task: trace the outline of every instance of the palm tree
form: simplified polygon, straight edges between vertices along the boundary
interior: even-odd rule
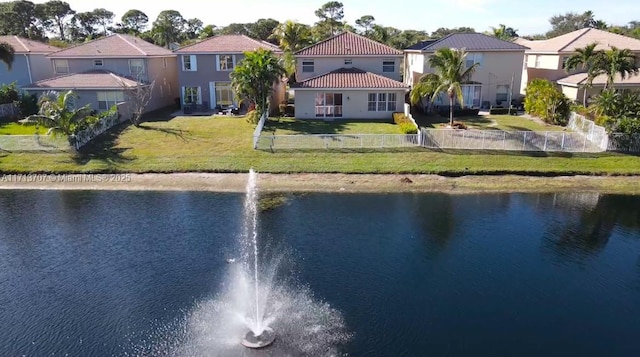
[[[278,25],[273,31],[269,38],[278,41],[280,48],[284,51],[285,66],[287,73],[291,75],[295,72],[295,58],[292,54],[311,44],[312,36],[309,26],[289,20]]]
[[[587,88],[591,87],[594,79],[599,75],[602,74],[600,69],[595,65],[601,61],[602,51],[596,50],[597,44],[596,42],[589,44],[583,48],[575,48],[576,53],[571,56],[567,61],[565,67],[566,72],[568,73],[575,70],[587,71],[587,80],[583,86],[583,105],[586,106]]]
[[[598,69],[607,76],[607,81],[605,89],[609,89],[614,90],[615,75],[619,74],[623,80],[628,76],[637,75],[639,74],[639,69],[636,64],[636,56],[628,49],[620,49],[612,45],[610,50],[605,51],[603,55],[599,59],[596,64]]]
[[[282,79],[286,72],[281,60],[270,51],[263,49],[259,49],[251,52],[245,52],[245,57],[234,69],[230,75],[231,79],[231,84],[237,96],[255,103],[257,112],[260,116],[268,110],[268,99],[273,90],[274,84]]]
[[[491,30],[490,35],[502,40],[509,41],[514,38],[518,37],[517,31],[510,27],[506,27],[506,25],[500,23],[499,27],[491,27]]]
[[[15,52],[13,48],[10,44],[2,42],[1,44],[0,42],[0,62],[4,62],[7,66],[10,71],[14,60],[14,54]]]
[[[431,96],[431,101],[435,100],[440,93],[446,92],[449,98],[450,108],[450,125],[453,125],[453,113],[454,99],[456,97],[461,106],[464,106],[464,100],[461,85],[469,82],[472,75],[479,65],[477,62],[467,68],[466,63],[466,59],[467,52],[463,49],[442,48],[436,51],[429,59],[430,66],[434,69],[436,73],[430,73],[422,76],[411,92],[411,100],[412,104],[417,104],[424,96]]]
[[[93,122],[97,121],[97,117],[91,116],[92,109],[89,104],[77,109],[73,108],[72,103],[78,96],[71,91],[60,93],[53,91],[43,93],[38,102],[39,110],[38,114],[32,115],[20,121],[24,125],[40,125],[49,128],[47,135],[52,134],[53,136],[62,135],[67,136],[71,142],[73,135],[85,128]]]

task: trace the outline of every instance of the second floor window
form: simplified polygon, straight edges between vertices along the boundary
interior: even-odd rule
[[[344,65],[348,67],[352,66],[353,64],[353,63],[352,59],[344,59]]]
[[[65,74],[69,73],[69,65],[67,60],[63,60],[58,59],[54,60],[53,61],[55,74]]]
[[[482,67],[483,59],[483,54],[481,53],[467,53],[467,56],[465,57],[466,65],[467,69],[477,63],[479,65],[476,67]]]
[[[302,63],[302,72],[305,73],[313,73],[314,71],[314,61],[312,60],[303,60]]]
[[[130,74],[134,76],[137,76],[142,74],[145,73],[144,63],[144,59],[131,59],[130,58],[129,63]]]
[[[95,59],[97,60],[93,60],[93,66],[96,67],[100,68],[103,67],[103,60],[101,59]]]
[[[218,55],[218,70],[221,71],[229,71],[233,70],[234,66],[234,59],[232,55]]]
[[[194,55],[186,55],[182,56],[182,70],[185,71],[197,71],[197,63],[196,56]]]
[[[395,61],[393,60],[384,60],[383,63],[383,72],[387,73],[391,73],[395,72]]]

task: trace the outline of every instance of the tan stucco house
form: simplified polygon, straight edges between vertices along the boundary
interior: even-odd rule
[[[487,107],[494,105],[506,105],[509,97],[514,98],[519,97],[522,72],[522,63],[526,48],[525,46],[479,33],[458,33],[449,35],[437,40],[427,40],[412,46],[404,51],[404,83],[412,87],[424,74],[435,72],[429,65],[429,59],[438,49],[447,48],[465,49],[467,53],[466,61],[468,66],[478,63],[478,67],[472,76],[468,84],[462,86],[465,107],[476,108]],[[439,105],[448,105],[448,101],[441,96],[432,104]]]
[[[344,32],[335,36],[303,49],[295,53],[296,63],[296,83],[292,86],[295,96],[295,118],[300,119],[317,119],[332,120],[336,118],[355,119],[392,119],[392,112],[402,112],[405,96],[408,90],[408,86],[400,82],[401,76],[400,68],[402,52],[383,44],[351,32]]]
[[[245,57],[244,53],[261,49],[271,51],[278,55],[283,53],[277,46],[270,43],[254,39],[244,35],[218,35],[174,51],[178,56],[177,66],[181,101],[183,108],[193,106],[200,108],[204,111],[208,111],[238,106],[238,99],[231,86],[230,75],[235,67]],[[270,109],[277,109],[280,102],[284,100],[285,90],[284,81],[274,84],[274,92],[270,101]]]
[[[155,45],[133,36],[121,34],[115,34],[57,51],[47,55],[48,62],[46,66],[52,71],[52,77],[36,81],[22,87],[26,90],[38,94],[49,90],[62,91],[73,90],[78,96],[74,106],[78,107],[90,104],[95,110],[102,111],[110,109],[114,104],[125,104],[118,109],[126,120],[130,110],[126,105],[125,90],[138,85],[146,85],[155,82],[150,101],[144,112],[148,112],[174,104],[178,93],[176,55],[169,50]]]
[[[520,38],[516,42],[529,48],[525,53],[525,58],[523,64],[523,71],[521,93],[524,94],[526,87],[532,80],[537,78],[546,79],[557,83],[568,98],[575,101],[581,101],[583,97],[582,85],[586,80],[586,74],[577,72],[567,73],[565,69],[566,61],[574,54],[576,49],[583,48],[592,43],[597,43],[596,50],[607,50],[613,47],[631,50],[640,61],[640,40],[602,30],[590,28],[586,28],[546,40],[537,40],[533,41]],[[640,89],[640,77],[636,76],[622,80],[619,75],[615,83],[617,87]],[[596,94],[603,89],[606,82],[605,76],[600,76],[594,80],[593,85],[587,92],[587,97]]]

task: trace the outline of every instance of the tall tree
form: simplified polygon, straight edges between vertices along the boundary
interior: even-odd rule
[[[423,75],[413,89],[410,95],[411,102],[415,104],[419,103],[423,97],[430,96],[433,102],[441,92],[446,92],[448,96],[450,105],[450,126],[453,126],[453,117],[454,99],[457,98],[459,105],[464,106],[464,100],[462,90],[462,84],[469,82],[472,75],[479,64],[475,63],[469,67],[466,66],[466,51],[462,49],[443,48],[438,50],[429,59],[429,63],[431,68],[435,69],[435,73],[430,73]]]
[[[458,33],[474,33],[476,32],[474,28],[466,27],[460,27],[458,28],[439,28],[433,32],[431,33],[431,37],[434,38],[441,38],[451,34]]]
[[[200,19],[196,18],[191,18],[193,19],[186,20],[185,25],[184,36],[185,34],[186,39],[192,40],[198,38],[199,35],[203,28],[203,23]]]
[[[370,15],[364,15],[355,21],[356,27],[360,29],[359,33],[363,35],[368,37],[370,34],[372,32],[375,20],[374,16]]]
[[[142,32],[146,27],[149,20],[147,15],[143,12],[139,10],[135,9],[131,9],[126,12],[121,18],[121,22],[119,25],[120,28],[124,30],[124,32],[132,34],[138,34]]]
[[[217,26],[212,24],[209,24],[204,27],[200,33],[198,37],[201,39],[204,39],[212,37],[218,34],[219,30]]]
[[[156,44],[162,46],[169,48],[171,43],[178,42],[181,40],[186,21],[178,11],[174,10],[163,10],[158,16],[152,27],[153,39]]]
[[[237,96],[255,103],[257,113],[260,115],[268,111],[268,99],[273,90],[274,84],[281,80],[286,73],[281,60],[270,51],[261,49],[251,52],[246,52],[245,57],[234,69],[230,75],[231,79],[231,84]]]
[[[63,1],[57,0],[52,0],[44,3],[44,16],[52,22],[58,32],[60,39],[64,41],[66,40],[65,35],[65,22],[69,16],[72,16],[76,12],[72,10],[69,4]]]
[[[315,11],[315,15],[320,19],[316,24],[318,28],[318,32],[323,38],[334,36],[342,30],[343,24],[342,20],[344,17],[344,7],[342,3],[337,1],[331,1],[322,5],[319,9]]]
[[[280,23],[273,31],[270,37],[271,40],[276,42],[283,51],[284,53],[284,66],[288,74],[291,76],[295,73],[295,56],[292,54],[311,44],[312,35],[310,27],[307,25],[288,20],[283,23]]]
[[[103,33],[105,36],[108,35],[108,28],[113,22],[114,17],[114,13],[110,11],[103,8],[97,8],[92,11],[98,25],[102,27]]]
[[[75,14],[71,19],[68,25],[68,33],[71,40],[75,42],[82,41],[94,38],[97,32],[96,28],[99,24],[98,20],[96,16],[92,10],[88,12],[80,12]]]
[[[280,25],[279,21],[271,18],[266,19],[259,19],[254,23],[250,23],[246,25],[250,37],[264,41],[269,41],[274,30],[274,29]]]
[[[640,70],[636,64],[637,59],[633,53],[628,49],[620,49],[611,45],[611,49],[604,52],[603,56],[598,56],[598,60],[595,65],[600,70],[607,76],[607,82],[605,89],[615,90],[615,79],[616,75],[620,75],[622,79],[624,79],[629,76],[638,75]]]
[[[240,35],[249,35],[249,31],[247,28],[246,24],[238,23],[232,23],[228,25],[219,30],[221,34],[229,35],[231,34]]]
[[[583,105],[586,106],[586,98],[587,88],[591,87],[594,80],[601,72],[595,64],[601,61],[602,51],[596,51],[597,43],[592,43],[582,48],[577,48],[575,53],[568,59],[565,66],[565,70],[569,73],[576,70],[586,71],[587,75],[587,79],[583,86]]]
[[[0,43],[0,62],[2,62],[7,66],[10,71],[12,66],[14,59],[14,54],[15,52],[12,46],[7,43],[1,42]]]
[[[502,40],[509,41],[515,38],[519,37],[516,30],[503,24],[501,24],[497,27],[491,27],[491,32],[490,34],[495,37]]]
[[[13,35],[17,35],[23,37],[31,37],[30,33],[36,22],[36,6],[32,1],[19,0],[5,3],[0,3],[0,34]]]
[[[592,11],[587,11],[581,14],[570,12],[553,16],[549,21],[552,27],[552,29],[546,34],[548,38],[556,37],[568,33],[585,28],[595,28],[600,24]]]

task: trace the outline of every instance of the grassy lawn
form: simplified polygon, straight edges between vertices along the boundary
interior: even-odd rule
[[[8,123],[0,122],[0,135],[32,135],[36,133],[36,130],[38,130],[40,134],[46,134],[47,128],[41,128],[37,129],[37,127],[29,125],[29,126],[18,123]]]
[[[343,120],[337,119],[334,121],[312,120],[296,120],[293,118],[275,118],[268,121],[265,126],[264,132],[277,135],[314,134],[401,134],[399,127],[390,121],[373,121]]]
[[[500,174],[509,173],[547,175],[586,174],[640,174],[640,157],[610,153],[594,154],[546,153],[531,153],[488,151],[441,151],[416,148],[383,151],[371,150],[321,150],[297,152],[278,151],[274,153],[252,150],[252,133],[255,128],[240,117],[179,117],[168,121],[147,122],[138,128],[125,124],[109,132],[85,148],[80,154],[23,152],[15,153],[0,151],[0,171],[7,172],[183,172],[187,171],[218,172],[247,172],[251,167],[260,172],[285,173],[310,172],[337,173],[427,173],[451,175],[470,174]]]
[[[565,129],[560,126],[544,124],[521,116],[509,115],[492,115],[490,116],[475,116],[457,117],[453,120],[463,122],[469,129],[492,130],[519,131],[561,131]],[[428,128],[444,128],[449,124],[449,119],[436,115],[416,115],[415,118],[419,125]]]

